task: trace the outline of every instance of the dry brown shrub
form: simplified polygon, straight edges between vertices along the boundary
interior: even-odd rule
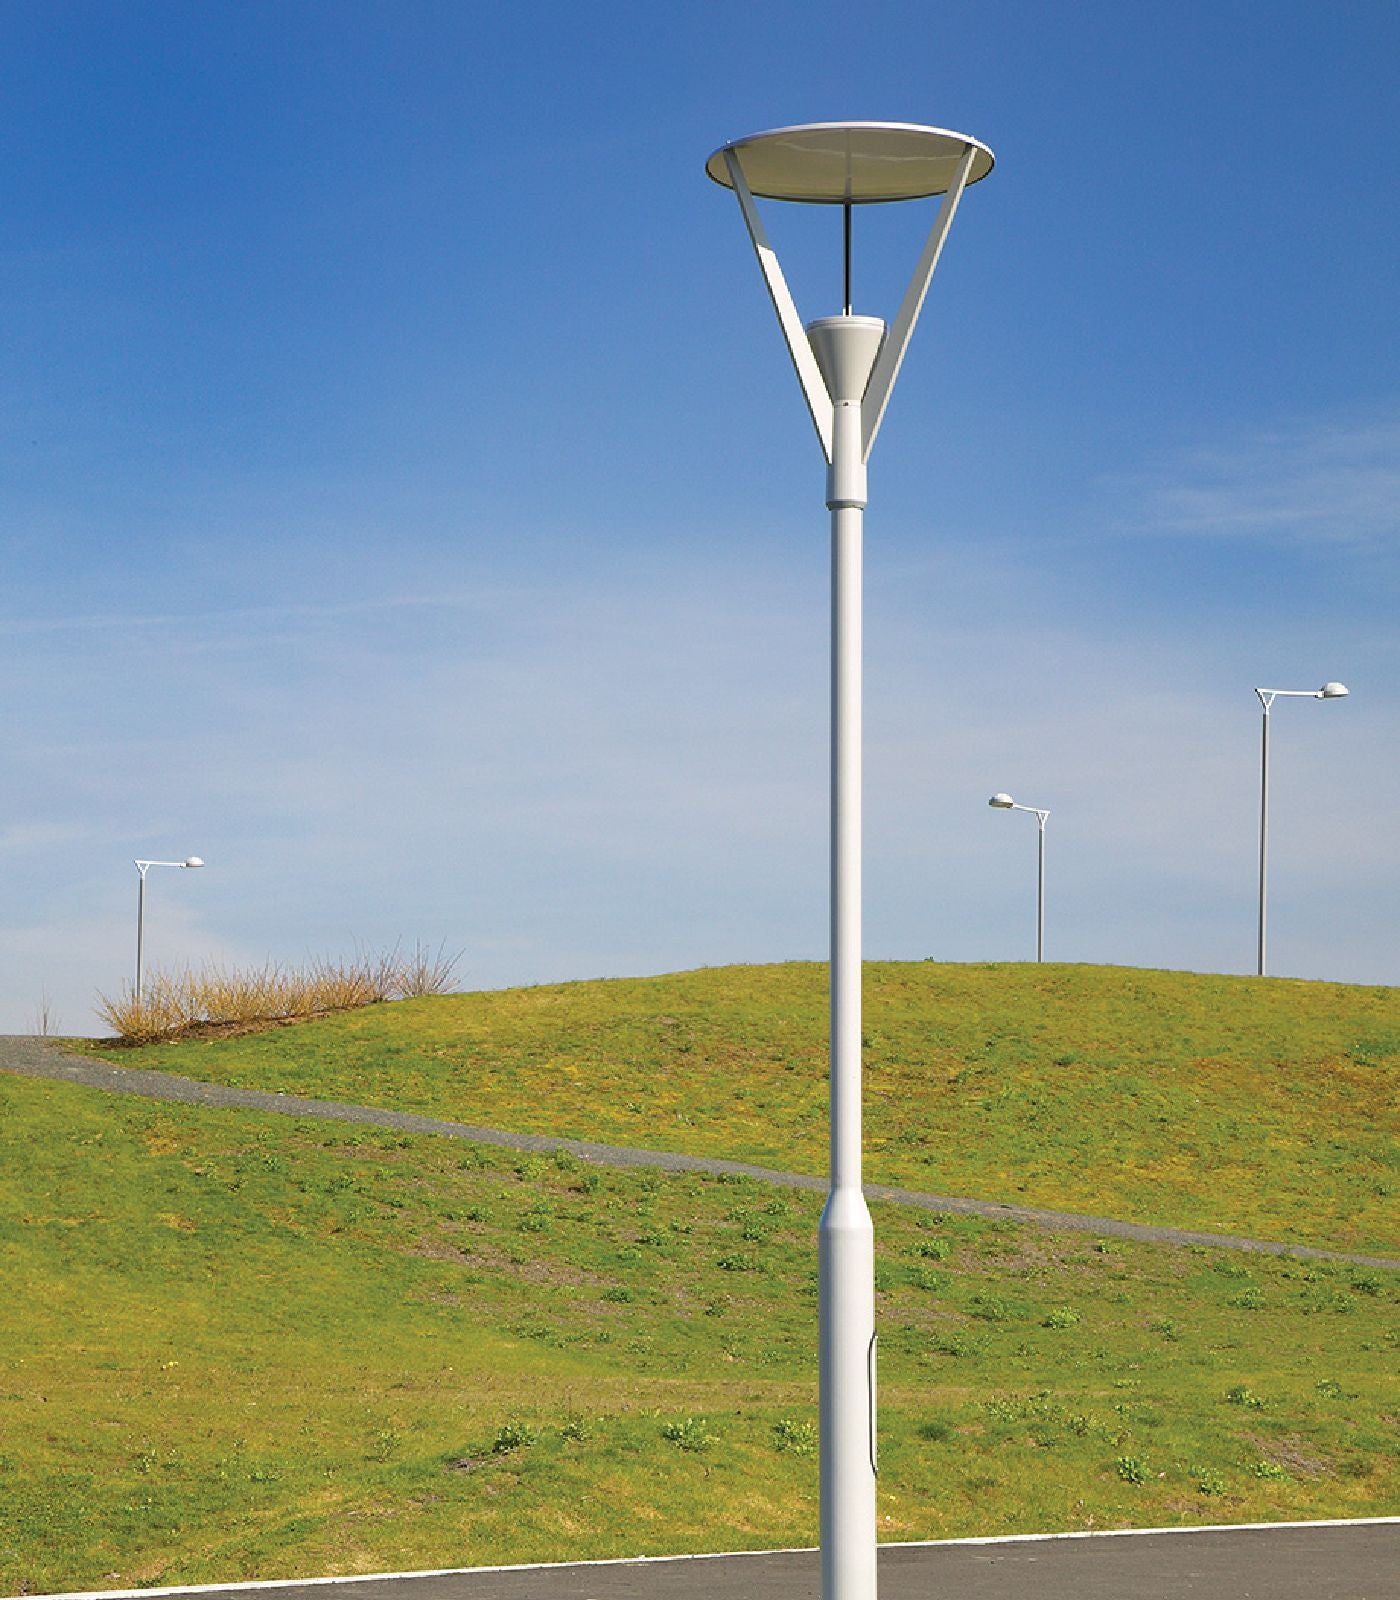
[[[399,963],[395,973],[395,992],[401,998],[417,998],[447,993],[456,967],[461,958],[462,951],[449,955],[445,944],[440,945],[435,953],[416,941],[412,955]]]
[[[361,954],[347,961],[313,960],[304,968],[287,968],[270,962],[259,968],[225,968],[210,964],[199,970],[156,972],[146,979],[139,1002],[130,986],[117,997],[99,996],[98,1011],[119,1038],[130,1044],[150,1043],[201,1028],[255,1025],[314,1016],[391,1000],[445,993],[459,957],[448,957],[442,945],[435,954],[416,942],[411,958],[401,958],[397,945],[386,955]]]

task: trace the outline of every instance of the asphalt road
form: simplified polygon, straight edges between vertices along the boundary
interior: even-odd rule
[[[1123,1535],[883,1546],[879,1558],[879,1600],[1400,1600],[1400,1518],[1389,1522],[1193,1530]],[[808,1551],[454,1572],[276,1586],[270,1600],[328,1600],[328,1590],[347,1600],[821,1600],[818,1552]],[[240,1600],[260,1591],[243,1587],[200,1592]],[[160,1589],[121,1593],[161,1595]]]

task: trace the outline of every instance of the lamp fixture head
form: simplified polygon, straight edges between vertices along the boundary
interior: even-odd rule
[[[1329,681],[1323,685],[1317,693],[1317,697],[1324,699],[1345,697],[1349,695],[1349,690],[1344,684],[1334,681]]]
[[[945,129],[924,125],[886,122],[824,123],[782,127],[733,140],[712,153],[706,163],[707,176],[724,187],[734,186],[725,156],[731,150],[740,161],[752,195],[775,200],[848,205],[906,200],[941,195],[949,189],[963,154],[970,146],[973,156],[966,182],[975,183],[991,171],[995,159],[992,151],[979,140]]]
[[[1013,808],[1015,803],[1013,799],[1009,794],[998,792],[989,799],[988,803],[990,807],[1005,809]]]
[[[181,865],[186,868],[199,868],[205,865],[203,859],[197,856],[189,856]]]

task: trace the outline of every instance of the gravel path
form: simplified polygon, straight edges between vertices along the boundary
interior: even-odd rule
[[[299,1117],[364,1124],[546,1154],[561,1150],[598,1165],[748,1176],[774,1186],[826,1192],[826,1178],[765,1168],[740,1162],[484,1128],[410,1113],[203,1082],[148,1069],[130,1068],[68,1053],[38,1036],[0,1036],[0,1072],[65,1081],[112,1092],[208,1107],[247,1109]],[[1400,1269],[1400,1260],[1196,1231],[1123,1222],[1114,1219],[945,1196],[870,1183],[864,1185],[867,1198],[930,1210],[1010,1220],[1041,1227],[1151,1242],[1241,1250],[1261,1254],[1346,1262],[1380,1269]]]

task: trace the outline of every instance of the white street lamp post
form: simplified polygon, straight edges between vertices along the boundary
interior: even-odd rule
[[[1345,697],[1350,693],[1344,684],[1330,680],[1316,691],[1295,691],[1259,688],[1254,689],[1262,707],[1261,760],[1261,794],[1259,844],[1258,953],[1257,971],[1259,976],[1266,976],[1267,936],[1267,890],[1270,714],[1273,701],[1280,697],[1327,699]]]
[[[191,856],[182,861],[135,860],[134,864],[139,872],[135,996],[138,1007],[142,999],[143,967],[144,889],[147,870],[154,866],[181,868],[199,868],[204,866],[204,861],[196,856]]]
[[[826,497],[832,532],[830,950],[830,1181],[819,1233],[821,1547],[823,1600],[874,1600],[876,1589],[876,1427],[873,1230],[861,1182],[861,601],[863,513],[867,498],[866,463],[962,191],[992,169],[993,153],[975,139],[936,128],[892,123],[827,123],[784,128],[733,141],[710,154],[707,175],[734,190],[828,467]],[[943,196],[894,324],[851,312],[851,224],[854,205]],[[817,319],[804,328],[755,204],[755,197],[843,207],[844,285],[842,315]]]
[[[1044,956],[1045,866],[1045,841],[1046,821],[1051,813],[1047,810],[1023,805],[1014,801],[1011,796],[1004,793],[996,793],[988,800],[989,806],[1001,809],[1022,810],[1035,815],[1038,822],[1038,867],[1036,961],[1042,963]]]

